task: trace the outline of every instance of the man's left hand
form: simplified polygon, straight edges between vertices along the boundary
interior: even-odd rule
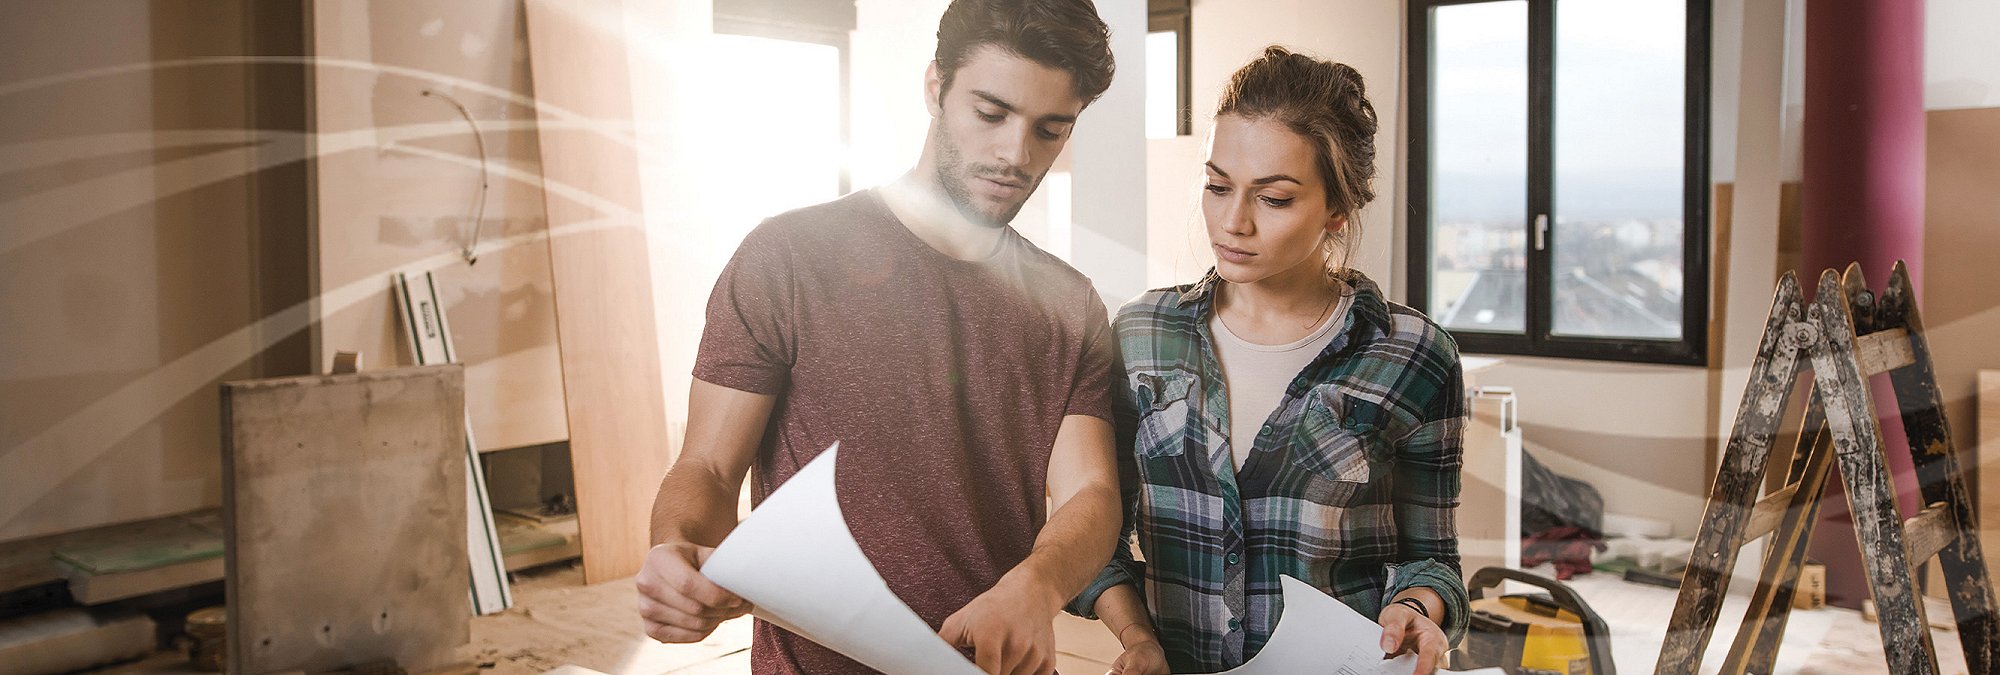
[[[1053,630],[1054,611],[1034,599],[1032,594],[1003,579],[1002,583],[980,595],[945,620],[939,634],[948,643],[961,649],[971,648],[973,662],[983,671],[991,675],[1052,675],[1056,664]]]

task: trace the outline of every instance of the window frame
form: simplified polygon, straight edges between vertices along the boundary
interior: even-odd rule
[[[1526,323],[1521,334],[1450,329],[1462,352],[1679,365],[1706,365],[1709,358],[1710,257],[1709,116],[1711,0],[1686,0],[1686,22],[1683,201],[1683,281],[1681,333],[1679,340],[1565,336],[1552,333],[1555,295],[1553,272],[1555,53],[1556,0],[1526,0],[1528,8],[1527,212],[1523,214],[1526,239]],[[1431,10],[1438,7],[1493,2],[1502,0],[1408,0],[1406,17],[1409,117],[1406,174],[1409,221],[1406,265],[1407,303],[1414,309],[1429,313],[1432,264],[1430,203],[1430,88],[1432,81]],[[1538,214],[1552,221],[1542,234],[1551,244],[1535,248]]]
[[[1191,31],[1192,21],[1190,0],[1148,0],[1148,33],[1171,32],[1175,34],[1177,55],[1176,136],[1192,136],[1192,54]]]

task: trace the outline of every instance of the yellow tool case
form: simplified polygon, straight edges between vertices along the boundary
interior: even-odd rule
[[[1467,585],[1472,614],[1465,639],[1450,655],[1451,670],[1498,667],[1511,675],[1616,675],[1610,652],[1610,634],[1605,622],[1564,583],[1538,575],[1508,568],[1490,567],[1478,571]],[[1517,594],[1486,598],[1484,593],[1512,580],[1543,589],[1546,593]]]

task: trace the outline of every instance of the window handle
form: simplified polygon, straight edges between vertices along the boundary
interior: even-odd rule
[[[1535,218],[1534,248],[1538,251],[1546,250],[1546,237],[1549,227],[1549,223],[1547,214],[1538,214]]]

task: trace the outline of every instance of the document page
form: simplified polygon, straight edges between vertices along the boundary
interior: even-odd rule
[[[981,671],[947,643],[893,594],[854,540],[843,519],[835,491],[836,443],[788,480],[743,521],[708,558],[701,570],[709,579],[754,604],[754,615],[834,650],[872,668],[892,674],[980,675]]]
[[[891,675],[979,675],[981,671],[935,633],[892,592],[854,540],[841,514],[834,481],[839,446],[834,444],[774,492],[712,553],[700,571],[711,580],[754,604],[754,615]],[[1379,625],[1301,580],[1283,578],[1284,610],[1271,639],[1253,659],[1222,675],[1406,675],[1414,671],[1414,655],[1382,659]]]

